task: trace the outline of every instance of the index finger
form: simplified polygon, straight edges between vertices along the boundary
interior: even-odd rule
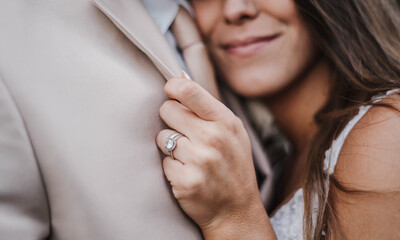
[[[172,98],[177,100],[196,114],[196,115],[205,120],[215,121],[227,116],[230,112],[226,106],[216,99],[209,93],[197,83],[189,79],[183,78],[171,78],[166,84],[164,89],[168,97]]]

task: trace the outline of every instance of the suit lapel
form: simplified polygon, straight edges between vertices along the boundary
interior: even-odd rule
[[[140,1],[141,0],[92,0],[94,5],[100,9],[121,31],[134,45],[144,52],[162,74],[166,80],[175,77],[180,76],[182,68],[177,57],[154,21]],[[252,129],[245,116],[236,98],[231,94],[225,94],[226,99],[234,112],[243,119],[253,144],[253,150],[255,165],[267,178],[260,190],[265,206],[270,202],[272,187],[272,172],[266,156]]]
[[[103,12],[134,45],[144,52],[162,74],[166,80],[175,77],[180,76],[182,68],[179,63],[177,57],[163,35],[160,31],[152,18],[139,0],[93,0],[93,4]]]

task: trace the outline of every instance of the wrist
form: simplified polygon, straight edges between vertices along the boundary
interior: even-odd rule
[[[217,216],[206,226],[201,227],[204,239],[209,240],[216,240],[227,239],[231,240],[240,239],[275,239],[275,235],[270,224],[268,216],[260,199],[259,203],[253,203],[238,211],[232,211],[228,213],[221,214]]]

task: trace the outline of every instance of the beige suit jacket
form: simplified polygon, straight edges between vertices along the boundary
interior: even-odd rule
[[[139,0],[96,0],[94,4],[87,0],[43,0],[37,1],[15,0],[1,0],[0,5],[0,240],[34,240],[38,239],[73,240],[86,239],[90,240],[177,239],[202,239],[199,230],[182,212],[173,197],[162,170],[160,153],[155,144],[155,135],[165,127],[158,115],[159,107],[166,98],[163,89],[166,79],[180,74],[181,68],[172,50]]]

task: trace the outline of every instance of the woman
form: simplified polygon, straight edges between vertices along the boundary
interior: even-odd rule
[[[258,97],[271,109],[278,123],[294,145],[294,160],[284,192],[288,198],[271,218],[266,214],[259,197],[248,137],[240,122],[231,111],[195,83],[184,78],[171,79],[164,88],[169,97],[178,101],[168,100],[160,109],[161,118],[173,129],[163,130],[156,139],[160,149],[169,154],[164,147],[165,140],[173,133],[180,132],[172,157],[166,157],[163,162],[164,172],[181,207],[200,227],[206,239],[358,239],[400,239],[400,113],[400,97],[398,93],[400,86],[400,24],[399,3],[394,0],[351,0],[347,1],[287,0],[192,0],[199,26],[221,77],[237,94],[249,98]]]

